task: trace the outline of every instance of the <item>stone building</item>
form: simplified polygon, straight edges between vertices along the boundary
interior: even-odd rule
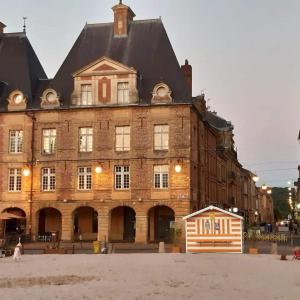
[[[147,242],[163,240],[170,240],[170,221],[181,221],[182,217],[210,203],[225,208],[234,206],[243,207],[242,190],[242,166],[238,161],[233,139],[233,128],[231,124],[214,113],[207,110],[204,95],[192,97],[192,69],[187,60],[180,68],[161,19],[147,20],[134,20],[135,14],[128,6],[121,3],[113,7],[114,22],[101,24],[86,24],[54,78],[48,79],[25,33],[6,33],[4,23],[0,24],[0,212],[8,211],[26,218],[7,221],[5,231],[13,231],[18,224],[34,239],[46,237],[48,233],[57,233],[62,240],[72,240],[80,236],[88,240],[97,239],[101,240]]]

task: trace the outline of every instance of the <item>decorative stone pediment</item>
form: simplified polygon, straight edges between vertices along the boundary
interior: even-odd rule
[[[103,57],[96,61],[95,61],[74,73],[72,77],[76,77],[81,76],[81,77],[88,76],[103,76],[112,75],[131,74],[135,74],[137,73],[135,69],[127,66],[111,59],[106,57]]]
[[[172,102],[171,92],[172,94],[172,92],[168,86],[168,85],[162,82],[161,82],[156,85],[155,86],[152,93],[152,97],[151,102],[155,104],[156,103],[168,103]]]
[[[59,97],[59,96],[55,90],[51,89],[46,89],[43,93],[41,99],[41,107],[47,109],[52,108],[56,108],[60,106]]]
[[[8,101],[8,110],[11,111],[25,110],[27,105],[27,99],[23,92],[19,90],[14,90],[9,94]]]

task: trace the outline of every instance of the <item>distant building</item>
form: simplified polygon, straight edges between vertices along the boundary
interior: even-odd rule
[[[227,209],[236,206],[244,214],[253,213],[253,195],[245,197],[245,188],[252,193],[251,177],[238,161],[233,138],[233,125],[207,109],[204,95],[192,97],[192,68],[186,59],[184,66],[179,66],[161,19],[135,21],[133,10],[121,3],[112,8],[114,13],[114,23],[86,24],[54,78],[48,79],[25,33],[4,33],[4,23],[0,24],[0,212],[7,211],[27,218],[6,221],[6,231],[14,231],[18,224],[35,239],[46,239],[52,233],[57,233],[62,240],[70,240],[79,238],[90,239],[143,242],[165,240],[170,240],[170,221],[180,221],[184,216],[211,204]]]

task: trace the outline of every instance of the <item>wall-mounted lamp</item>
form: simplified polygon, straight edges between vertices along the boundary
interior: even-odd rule
[[[267,188],[268,188],[266,184],[264,184],[261,186],[262,190],[267,190]]]
[[[28,177],[30,174],[30,169],[28,167],[24,167],[26,168],[23,168],[23,176]]]
[[[272,190],[270,188],[268,191],[267,189],[267,194],[270,194],[268,195],[272,194]]]
[[[252,178],[252,179],[254,182],[258,182],[259,181],[259,177],[256,175],[255,174]]]
[[[102,173],[103,170],[101,166],[96,166],[95,168],[95,172],[98,174]]]
[[[258,216],[258,211],[255,211],[254,214],[256,216]]]
[[[182,169],[181,165],[179,164],[175,165],[175,169],[174,167],[176,173],[180,173]]]

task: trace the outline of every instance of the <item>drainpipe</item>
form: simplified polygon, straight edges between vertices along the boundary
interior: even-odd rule
[[[30,170],[30,188],[29,205],[29,209],[30,213],[29,218],[29,233],[31,237],[32,231],[32,208],[33,190],[33,165],[35,161],[34,154],[34,134],[36,117],[35,117],[34,113],[32,114],[26,113],[26,114],[30,119],[31,117],[32,123],[31,142],[31,151]]]

